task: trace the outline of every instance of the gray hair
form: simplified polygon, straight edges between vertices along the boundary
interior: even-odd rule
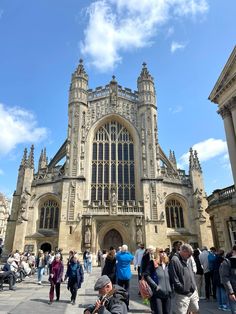
[[[125,252],[128,251],[128,246],[125,244],[123,244],[121,248],[121,251]]]
[[[192,254],[193,253],[193,249],[191,245],[187,243],[185,243],[180,246],[180,251],[186,251]]]

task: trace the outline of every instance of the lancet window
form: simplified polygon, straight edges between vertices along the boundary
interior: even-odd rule
[[[52,200],[47,200],[40,209],[40,213],[39,226],[40,229],[58,229],[59,211],[59,207],[56,201]]]
[[[132,137],[126,128],[116,121],[110,121],[99,128],[94,137],[93,142],[92,165],[91,201],[99,201],[103,203],[111,199],[111,192],[115,191],[118,201],[135,200],[135,185],[134,162],[134,146]]]
[[[170,199],[172,200],[167,201],[165,211],[166,209],[166,215],[167,227],[170,228],[184,228],[184,223],[183,208],[180,202],[174,199]]]

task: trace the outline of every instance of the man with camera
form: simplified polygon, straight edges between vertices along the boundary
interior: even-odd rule
[[[86,309],[85,308],[84,314],[113,314],[118,313],[127,314],[127,309],[128,295],[125,289],[117,285],[112,285],[111,281],[107,275],[102,275],[104,276],[99,277],[95,284],[94,289],[94,290],[99,292],[99,294],[100,298],[97,300],[95,304],[90,306]]]

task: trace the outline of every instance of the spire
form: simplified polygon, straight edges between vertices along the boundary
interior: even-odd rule
[[[26,168],[27,164],[27,148],[25,148],[24,151],[22,159],[20,166],[20,168]]]
[[[169,160],[170,160],[172,164],[176,166],[176,160],[174,151],[172,151],[170,150],[169,156]]]
[[[198,170],[199,172],[203,172],[202,171],[199,159],[197,153],[197,151],[192,149],[191,147],[190,149],[189,166],[189,170]]]
[[[195,168],[201,172],[202,172],[201,166],[200,163],[197,152],[195,149],[194,153],[195,167]]]
[[[47,168],[48,163],[48,159],[46,153],[46,149],[45,147],[42,151],[41,149],[41,152],[38,165],[38,170]]]
[[[140,76],[138,78],[138,83],[143,80],[148,80],[153,81],[153,77],[150,74],[147,68],[147,65],[144,61],[142,65],[143,67],[141,71]]]
[[[84,78],[86,80],[88,80],[88,76],[84,68],[83,64],[83,60],[81,58],[79,61],[79,64],[74,74],[74,75]]]
[[[34,169],[34,145],[32,145],[30,151],[28,158],[28,167],[32,169]]]

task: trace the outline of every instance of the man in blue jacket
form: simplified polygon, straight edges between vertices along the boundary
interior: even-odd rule
[[[117,265],[116,263],[118,285],[122,287],[128,292],[129,292],[129,288],[130,280],[132,275],[131,270],[131,262],[133,261],[134,257],[128,250],[128,246],[124,244],[121,248],[121,251],[118,253],[116,255]]]

